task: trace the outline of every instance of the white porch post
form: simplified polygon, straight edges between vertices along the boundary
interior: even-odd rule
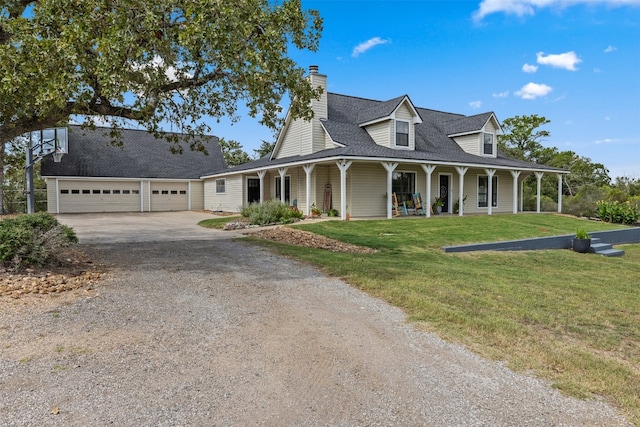
[[[397,163],[382,162],[382,166],[386,169],[387,173],[387,219],[392,219],[392,182],[393,172],[399,164]]]
[[[348,169],[351,165],[352,161],[341,160],[335,162],[340,171],[340,186],[341,186],[340,190],[341,206],[340,210],[341,214],[341,218],[343,221],[346,220],[346,190],[347,192],[346,183],[346,173]]]
[[[431,217],[431,188],[432,174],[437,166],[433,165],[427,165],[421,164],[421,166],[424,171],[426,175],[426,192],[425,197],[426,197],[423,201],[424,208],[427,218]]]
[[[563,175],[561,174],[557,174],[558,182],[558,213],[562,213],[562,200],[563,180]]]
[[[315,165],[316,164],[312,164],[308,165],[303,165],[303,169],[305,172],[306,178],[306,198],[305,215],[309,216],[310,214],[310,196],[311,182],[310,184],[311,174],[314,169]]]
[[[288,168],[284,167],[286,168],[279,168],[278,171],[279,175],[281,179],[280,182],[280,200],[283,204],[286,201],[285,196],[285,175],[288,169]]]
[[[510,172],[513,178],[513,214],[517,214],[518,210],[518,179],[520,175],[521,171],[514,170],[510,170]]]
[[[487,173],[488,178],[487,199],[488,215],[492,215],[492,206],[493,202],[492,193],[493,190],[492,185],[493,177],[496,171],[496,169],[485,169],[485,173]]]
[[[260,191],[259,197],[259,201],[260,203],[264,203],[264,178],[267,172],[266,170],[262,170],[257,172],[260,182],[260,186],[259,193]]]
[[[544,174],[543,172],[535,172],[535,175],[537,179],[537,205],[536,212],[540,214],[541,208],[541,180]]]
[[[459,216],[463,216],[464,196],[464,177],[467,171],[468,171],[468,167],[456,167],[459,177],[459,203],[458,201],[459,208]]]

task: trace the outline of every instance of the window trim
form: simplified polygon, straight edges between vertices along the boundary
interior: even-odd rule
[[[226,194],[226,178],[220,178],[215,180],[215,193],[218,194]]]
[[[395,120],[394,124],[395,128],[395,133],[394,146],[400,148],[410,148],[410,132],[411,128],[410,127],[411,125],[409,121],[403,120]],[[399,123],[403,123],[407,125],[406,126],[407,133],[400,133],[398,129],[398,125]],[[398,143],[399,137],[398,139],[398,135],[406,135],[406,145],[402,145]]]
[[[412,197],[416,192],[417,182],[417,172],[409,170],[394,170],[392,174],[392,188],[392,192],[396,192],[396,196],[398,197],[398,202],[401,203],[408,200],[413,200]],[[398,192],[393,190],[394,185],[393,184],[394,179],[396,174],[411,174],[413,177],[412,181],[410,184],[411,187],[413,187],[410,193],[402,193],[398,194]],[[401,200],[402,198],[399,194],[411,194],[407,200]]]
[[[482,132],[481,135],[481,152],[483,156],[489,156],[494,157],[496,154],[496,137],[494,133],[488,132]],[[490,136],[492,141],[491,142],[491,153],[486,153],[485,148],[489,145],[485,143],[485,137]]]
[[[486,198],[488,202],[488,175],[484,174],[477,174],[477,209],[488,209],[488,204],[486,201],[483,207],[480,202],[480,179],[485,178],[487,185],[487,192],[481,194],[486,194]],[[494,174],[492,178],[492,208],[498,207],[498,176]]]
[[[291,203],[291,175],[285,175],[285,203]],[[276,175],[274,180],[275,186],[274,196],[277,201],[281,200],[280,195],[281,188],[280,185],[280,175]],[[289,193],[288,196],[290,197],[287,197],[287,192]]]

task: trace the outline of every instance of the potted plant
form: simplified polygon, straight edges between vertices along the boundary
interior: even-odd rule
[[[572,243],[572,247],[575,252],[582,253],[588,253],[590,249],[591,240],[587,232],[583,229],[577,229],[576,234],[574,238]]]
[[[311,216],[314,217],[320,217],[322,213],[322,211],[316,205],[314,201],[311,206]]]
[[[454,213],[459,213],[460,211],[460,199],[458,199],[454,205],[453,210]],[[462,204],[464,208],[464,206],[467,198],[466,194],[462,200]]]
[[[435,214],[439,214],[442,212],[442,208],[444,204],[444,200],[440,197],[436,197],[433,204],[432,205],[432,209]]]
[[[327,213],[328,216],[331,217],[337,217],[339,213],[338,212],[336,209],[332,208]]]

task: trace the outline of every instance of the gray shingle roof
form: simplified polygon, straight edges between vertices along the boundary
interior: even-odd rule
[[[61,162],[56,163],[48,156],[42,160],[42,176],[51,176],[138,178],[197,179],[207,173],[226,170],[226,165],[219,146],[217,137],[207,136],[202,141],[209,155],[200,152],[192,151],[185,142],[180,144],[183,148],[183,154],[172,154],[170,150],[171,144],[163,139],[157,139],[145,130],[122,130],[123,148],[117,147],[110,144],[109,128],[83,129],[79,126],[69,126],[68,153],[64,155]]]

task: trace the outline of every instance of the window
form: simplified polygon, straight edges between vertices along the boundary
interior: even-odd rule
[[[186,190],[180,190],[179,194],[181,195],[185,195],[187,194]]]
[[[110,194],[110,190],[102,190],[102,194]]]
[[[154,195],[158,195],[159,193],[159,191],[157,190],[153,190],[152,193]]]
[[[101,192],[101,190],[99,189],[93,189],[92,192],[92,194],[100,194]]]
[[[416,174],[413,172],[394,172],[392,178],[392,192],[396,193],[396,196],[399,203],[405,202],[406,201],[413,200],[412,197],[415,192],[415,188]]]
[[[490,133],[483,133],[483,154],[488,155],[493,155],[494,153],[494,145],[493,141],[494,139],[494,135]]]
[[[69,194],[69,190],[67,189],[61,189],[60,192],[62,194]]]
[[[139,190],[135,189],[137,190],[131,190],[132,194],[139,194]]]
[[[90,190],[88,189],[83,189],[82,192],[82,194],[90,194]]]
[[[409,147],[409,123],[404,121],[396,121],[396,146]]]
[[[277,200],[281,200],[281,178],[276,176],[275,181],[275,196]],[[290,177],[286,175],[285,180],[285,202],[289,203],[290,197]]]
[[[169,191],[167,190],[162,190],[161,193],[163,195],[168,195],[169,193]]]
[[[226,179],[216,179],[215,183],[216,185],[216,193],[225,193],[226,191]]]
[[[120,194],[121,190],[113,190],[113,194]]]
[[[488,176],[484,175],[478,175],[478,207],[488,207]],[[493,176],[492,183],[492,207],[497,207],[497,176]]]
[[[72,189],[71,192],[73,194],[78,194],[81,192],[77,189]]]
[[[178,191],[176,190],[171,190],[171,194],[173,195],[177,195],[178,193]]]
[[[125,194],[130,194],[130,190],[122,190],[122,193]]]

